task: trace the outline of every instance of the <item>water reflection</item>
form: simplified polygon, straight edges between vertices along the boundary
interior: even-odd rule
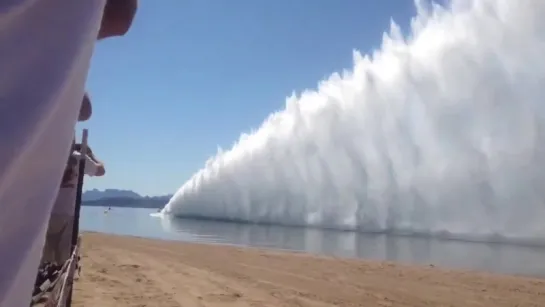
[[[213,221],[165,218],[160,220],[166,232],[173,232],[192,235],[194,240],[239,245],[292,250],[343,257],[385,260],[409,263],[428,264],[456,268],[473,269],[524,275],[545,276],[545,264],[542,260],[545,249],[540,247],[480,243],[412,237],[394,236],[382,234],[366,234],[350,232],[269,225],[252,225]]]
[[[423,264],[431,264],[448,267],[491,271],[545,277],[544,248],[501,244],[472,243],[468,242],[411,237],[392,236],[381,234],[372,234],[268,225],[255,225],[199,220],[156,218],[150,216],[155,210],[146,209],[114,208],[105,215],[104,208],[83,207],[80,229],[116,234],[185,241],[239,245],[291,250],[342,257],[361,258]]]

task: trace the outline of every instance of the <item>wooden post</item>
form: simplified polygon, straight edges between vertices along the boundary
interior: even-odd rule
[[[79,169],[77,187],[77,192],[75,202],[75,210],[73,223],[72,236],[72,240],[71,253],[72,255],[78,244],[79,230],[79,225],[80,215],[83,187],[85,172],[85,163],[87,154],[88,142],[88,129],[83,129],[82,133],[82,137],[79,165],[78,164]],[[68,295],[66,305],[67,307],[71,307],[72,298],[73,286],[72,286]],[[78,259],[76,254],[76,258],[71,260],[77,263]]]

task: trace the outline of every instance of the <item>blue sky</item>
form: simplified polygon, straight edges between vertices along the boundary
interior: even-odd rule
[[[98,188],[131,189],[142,194],[153,195],[173,193],[216,152],[218,146],[228,150],[241,133],[258,127],[269,113],[283,108],[286,96],[310,88],[315,88],[318,82],[336,71],[351,67],[353,48],[368,52],[380,45],[383,32],[388,29],[391,17],[405,29],[414,11],[413,0],[276,0],[272,1],[240,0],[172,0],[150,1],[140,1],[140,7],[132,29],[126,37],[101,41],[97,45],[87,83],[87,88],[93,101],[94,113],[90,121],[78,126],[78,129],[89,128],[89,140],[93,150],[106,164],[107,172],[106,177],[87,179],[85,189]]]

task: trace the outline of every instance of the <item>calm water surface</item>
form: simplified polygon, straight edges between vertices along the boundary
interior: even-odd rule
[[[82,207],[81,226],[82,230],[107,233],[192,242],[213,243],[292,250],[333,256],[385,260],[416,264],[431,264],[453,268],[471,269],[545,277],[545,248],[538,247],[489,243],[476,243],[459,241],[371,234],[294,227],[255,225],[210,221],[179,219],[168,220],[149,216],[157,210],[149,209],[115,208],[106,213],[103,207]]]

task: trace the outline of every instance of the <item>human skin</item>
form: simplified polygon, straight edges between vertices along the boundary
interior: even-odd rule
[[[131,26],[138,7],[138,0],[107,0],[104,10],[101,25],[98,36],[98,40],[110,37],[123,36],[128,32]]]

